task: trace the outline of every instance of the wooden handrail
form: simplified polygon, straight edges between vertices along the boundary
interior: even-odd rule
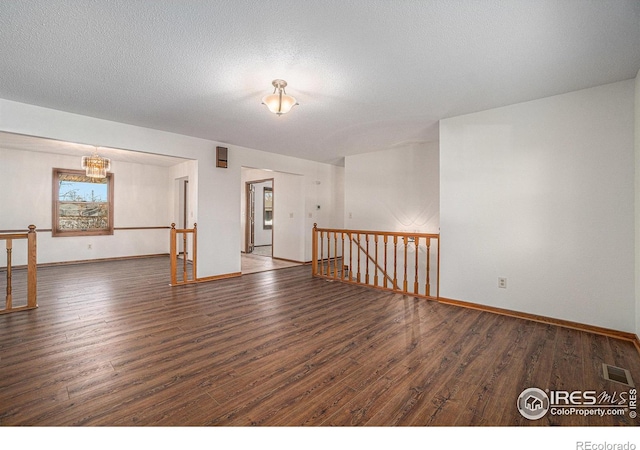
[[[346,233],[376,235],[397,236],[402,237],[407,236],[411,238],[416,236],[421,237],[431,237],[437,239],[441,235],[431,233],[409,232],[396,232],[373,230],[342,229],[326,228],[319,228],[315,227],[318,224],[314,224],[314,226],[318,231],[322,231],[326,232],[329,231],[339,233]]]
[[[0,234],[0,240],[5,240],[5,245],[7,257],[7,273],[6,278],[7,282],[4,308],[0,309],[0,314],[15,312],[37,308],[37,244],[36,229],[35,225],[29,225],[29,231],[25,233],[14,233]],[[27,304],[22,306],[14,306],[13,300],[13,270],[12,263],[13,241],[19,239],[27,239]]]
[[[430,233],[398,232],[363,230],[319,228],[314,223],[312,246],[312,275],[318,277],[335,279],[345,282],[364,285],[424,298],[439,298],[439,234]],[[431,282],[436,279],[436,292],[433,296]],[[379,274],[382,278],[382,286],[379,285]],[[388,258],[392,251],[393,259]],[[437,255],[433,255],[433,251],[437,251]],[[409,258],[410,252],[415,254]],[[432,261],[437,256],[437,261]]]
[[[142,231],[160,229],[170,229],[170,226],[140,226],[138,227],[113,227],[114,231],[129,231],[136,230]],[[19,233],[23,230],[0,230],[0,234],[11,233]],[[52,229],[45,229],[39,228],[38,233],[48,232],[52,232]]]
[[[175,223],[171,223],[170,240],[171,286],[178,286],[197,282],[197,224],[191,229],[175,229]],[[182,279],[178,281],[178,261],[177,240],[178,234],[182,234],[183,250]],[[192,250],[191,254],[192,268],[192,273],[189,277],[188,270],[188,264],[187,237],[190,233],[192,236]]]

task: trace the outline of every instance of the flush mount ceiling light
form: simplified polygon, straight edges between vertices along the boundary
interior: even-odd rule
[[[100,157],[97,152],[97,147],[91,156],[82,156],[82,168],[86,170],[86,176],[93,178],[106,178],[107,173],[110,169],[110,161],[108,158]]]
[[[286,94],[285,89],[287,82],[280,79],[276,79],[271,83],[274,87],[274,91],[272,94],[264,96],[261,102],[269,108],[269,110],[279,116],[288,112],[295,106],[298,104],[295,98]]]

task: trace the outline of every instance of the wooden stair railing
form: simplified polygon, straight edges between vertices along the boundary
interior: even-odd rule
[[[434,299],[439,297],[439,234],[393,232],[319,228],[314,223],[312,245],[312,272],[313,276],[379,288],[414,296]],[[435,279],[435,294],[431,287]]]
[[[374,240],[375,246],[375,250],[374,257],[371,256],[368,251],[368,233],[365,237],[367,244],[367,248],[363,248],[359,241],[359,236],[355,239],[351,240],[351,232],[349,237],[352,242],[357,246],[360,251],[364,253],[370,262],[374,264],[374,265],[377,270],[374,274],[374,285],[378,284],[377,278],[378,276],[378,271],[381,272],[384,278],[384,287],[387,287],[387,282],[391,282],[394,289],[397,289],[397,280],[395,280],[389,276],[385,268],[379,265],[377,259],[378,249],[378,245],[377,236]],[[369,284],[368,274],[366,274],[365,284]]]
[[[171,281],[170,286],[178,286],[197,282],[197,224],[191,229],[175,229],[175,223],[172,223],[170,233],[170,250],[171,272]],[[182,269],[181,278],[178,277],[178,262],[179,255],[177,241],[179,235],[181,235],[183,253],[182,264]],[[189,274],[188,247],[188,235],[192,235],[191,268],[191,274]]]
[[[37,243],[35,225],[29,225],[29,231],[25,233],[12,233],[0,234],[0,239],[5,241],[7,263],[6,272],[6,291],[4,308],[0,308],[0,314],[34,309],[38,307],[37,302]],[[13,241],[17,239],[27,239],[27,301],[26,305],[18,306],[14,306],[13,300],[13,270],[12,263]]]

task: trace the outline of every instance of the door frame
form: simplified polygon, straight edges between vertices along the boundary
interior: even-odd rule
[[[178,229],[185,229],[189,228],[188,222],[190,207],[190,196],[189,192],[190,188],[189,177],[185,176],[183,177],[175,178],[176,184],[176,196],[174,216]],[[177,245],[177,250],[178,258],[187,258],[189,257],[187,249],[184,248],[182,240],[178,240]]]
[[[275,182],[274,178],[268,178],[264,179],[245,181],[245,201],[246,209],[245,232],[245,246],[244,250],[247,254],[251,253],[250,248],[253,241],[251,234],[252,230],[251,225],[251,218],[254,217],[254,227],[255,227],[255,201],[253,205],[251,201],[250,202],[251,194],[250,190],[252,185],[264,183],[270,181],[273,195],[273,224],[271,230],[272,254],[273,257],[273,241],[275,222]],[[252,211],[252,206],[254,210]]]

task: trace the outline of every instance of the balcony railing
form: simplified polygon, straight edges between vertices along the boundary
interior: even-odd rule
[[[171,286],[176,286],[194,283],[198,282],[197,277],[197,224],[194,223],[193,229],[175,229],[175,223],[171,223],[170,242]],[[191,247],[191,253],[189,254],[189,247]]]
[[[4,308],[0,307],[0,314],[8,313],[37,308],[37,246],[35,226],[30,224],[28,232],[22,233],[18,232],[4,233],[0,233],[0,241],[5,240],[6,258],[6,288],[5,303]],[[27,239],[27,266],[26,289],[26,304],[22,305],[18,305],[14,304],[13,280],[13,272],[14,268],[12,264],[13,244],[13,240]]]
[[[439,297],[439,234],[393,232],[319,228],[314,223],[312,246],[312,270],[313,276],[350,283],[365,285],[413,296],[435,299]]]

